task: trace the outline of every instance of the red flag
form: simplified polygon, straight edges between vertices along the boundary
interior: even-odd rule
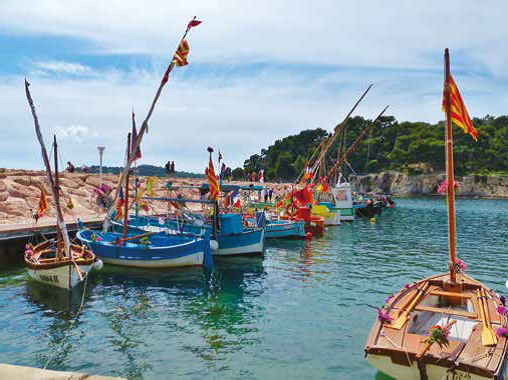
[[[197,26],[203,22],[198,20],[196,20],[194,19],[190,21],[188,25],[188,29],[192,28],[193,27]]]

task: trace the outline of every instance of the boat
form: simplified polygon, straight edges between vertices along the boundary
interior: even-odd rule
[[[56,239],[50,239],[40,243],[32,248],[28,248],[25,252],[24,259],[25,264],[28,268],[28,272],[31,278],[39,282],[65,289],[72,289],[82,282],[88,274],[94,268],[101,268],[102,264],[97,263],[96,257],[92,251],[83,246],[71,244],[70,249],[72,260],[62,253],[62,248],[58,248],[59,244]]]
[[[336,211],[340,212],[341,221],[354,221],[356,213],[354,209],[353,204],[352,191],[351,184],[347,182],[342,183],[338,182],[335,186],[331,187],[331,191],[333,198],[333,203],[331,206],[331,211]]]
[[[449,51],[445,49],[445,87],[444,102],[446,114],[446,151],[448,224],[450,261],[448,267],[448,272],[420,280],[407,286],[387,301],[383,308],[378,310],[378,317],[369,335],[365,349],[365,354],[369,363],[376,368],[395,379],[423,379],[427,380],[456,379],[507,379],[508,324],[506,298],[500,296],[479,281],[464,273],[467,268],[464,262],[457,257],[455,243],[455,200],[454,187],[452,119],[457,125],[461,120],[467,132],[476,137],[476,131],[469,118],[460,94],[450,74]],[[452,117],[452,103],[454,112]]]
[[[263,254],[264,246],[265,231],[263,227],[245,227],[241,214],[231,214],[219,214],[219,221],[220,228],[216,235],[218,245],[218,249],[213,250],[213,255]],[[185,214],[185,218],[171,218],[134,216],[130,216],[129,227],[132,230],[158,232],[169,234],[180,233],[186,233],[194,236],[198,234],[202,234],[203,229],[207,230],[210,235],[214,232],[211,223],[206,223],[201,215],[195,215]]]
[[[24,254],[24,261],[28,269],[29,276],[35,281],[56,287],[71,290],[86,279],[89,272],[93,268],[100,269],[103,265],[87,247],[75,244],[71,244],[60,206],[60,193],[58,173],[58,148],[55,135],[53,144],[54,152],[54,160],[55,172],[53,177],[48,155],[41,132],[33,101],[29,89],[29,84],[25,79],[25,92],[33,116],[36,134],[41,147],[42,156],[46,170],[47,182],[49,183],[57,216],[57,238],[41,242],[35,246],[27,245]],[[45,199],[44,191],[41,197]]]
[[[341,214],[339,210],[331,211],[328,204],[319,203],[321,204],[316,204],[312,205],[311,213],[315,216],[322,217],[324,220],[324,226],[339,226],[341,223]]]
[[[292,238],[296,238],[305,239],[307,236],[305,230],[305,224],[303,220],[288,220],[278,219],[267,217],[265,227],[265,238],[270,239]],[[246,219],[250,225],[256,223],[255,219],[247,217]]]
[[[81,229],[76,236],[80,241],[90,247],[98,258],[108,264],[142,268],[165,268],[191,266],[207,265],[207,260],[211,260],[210,239],[178,235],[168,235],[159,233],[129,234],[124,238],[123,233],[111,232],[104,233],[98,230]]]

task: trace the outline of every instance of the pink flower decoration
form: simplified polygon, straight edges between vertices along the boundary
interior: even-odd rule
[[[455,261],[456,264],[464,273],[467,269],[467,265],[464,261],[459,258],[456,258]]]
[[[508,328],[504,327],[500,328],[497,328],[496,331],[498,336],[501,337],[508,337]]]
[[[410,284],[405,284],[404,287],[404,289],[409,289],[410,288]]]
[[[100,237],[98,237],[97,240],[99,242],[101,242],[103,239]]]
[[[497,312],[501,315],[506,315],[508,312],[508,310],[506,306],[501,306],[497,307]]]
[[[443,195],[446,193],[448,184],[447,181],[448,180],[444,180],[439,186],[437,190],[438,193],[442,195]],[[458,181],[454,181],[454,185],[455,189],[460,189],[460,182]]]
[[[385,322],[389,322],[394,319],[387,313],[382,310],[383,309],[378,308],[378,315],[377,319],[382,323]]]
[[[123,247],[123,243],[121,240],[118,244],[119,247]]]
[[[387,298],[386,297],[385,303],[387,303],[392,299],[393,299],[394,296],[390,294]]]

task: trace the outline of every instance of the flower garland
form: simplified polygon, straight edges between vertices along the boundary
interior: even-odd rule
[[[438,193],[442,195],[444,195],[446,192],[448,184],[448,181],[445,179],[439,186],[437,190]],[[454,188],[459,190],[461,185],[459,181],[454,181]]]

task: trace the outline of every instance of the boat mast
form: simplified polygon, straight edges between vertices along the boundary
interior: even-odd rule
[[[139,148],[145,133],[148,129],[148,122],[155,108],[155,106],[162,92],[162,89],[169,79],[170,74],[176,65],[176,61],[173,59],[167,69],[164,77],[166,80],[160,83],[147,115],[144,120],[141,128],[137,137],[132,144],[132,149],[135,153]],[[135,155],[132,155],[127,161],[126,165],[122,172],[120,183],[118,184],[114,198],[103,223],[103,232],[106,232],[109,226],[109,223],[113,213],[116,210],[119,199],[119,189],[125,185],[126,175],[135,159]],[[175,52],[175,55],[183,41],[192,27],[192,22],[196,20],[195,16],[188,25],[184,34],[181,39]]]
[[[70,253],[70,242],[67,230],[60,207],[58,195],[58,190],[55,186],[55,183],[52,176],[50,164],[46,148],[44,142],[34,104],[29,89],[29,83],[25,80],[25,93],[33,116],[36,135],[41,146],[41,151],[44,164],[46,168],[46,172],[47,180],[50,185],[53,199],[54,200],[57,217],[57,226],[58,226],[63,238],[64,248],[67,256],[72,260]]]
[[[127,237],[128,214],[129,208],[129,183],[130,171],[127,171],[125,189],[125,196],[124,215],[123,230],[123,234],[122,238],[125,240]],[[131,154],[130,148],[131,146],[131,133],[128,134],[127,143],[127,157],[126,162],[130,162],[129,161]]]
[[[53,148],[54,146],[54,162],[55,174],[54,179],[55,177],[55,183],[57,198],[55,199],[55,203],[59,205],[59,189],[58,166],[58,147],[56,139],[56,135],[54,135]],[[59,227],[57,225],[57,255],[60,262],[62,259],[62,235]]]
[[[449,245],[450,261],[449,265],[450,273],[450,281],[455,284],[456,278],[456,268],[455,264],[456,258],[456,233],[455,212],[454,173],[453,150],[453,134],[452,129],[451,106],[450,68],[449,50],[446,47],[445,52],[445,98],[446,120],[446,132],[445,136],[446,148],[446,161],[447,187],[448,223],[448,231]]]

